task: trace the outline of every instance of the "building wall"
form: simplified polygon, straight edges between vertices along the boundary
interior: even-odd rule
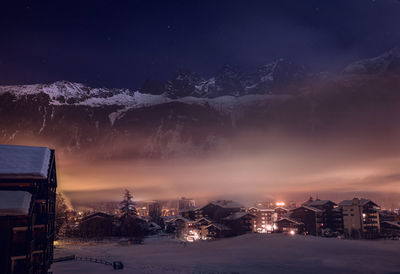
[[[274,210],[270,209],[264,209],[250,208],[249,213],[253,214],[255,217],[253,223],[253,229],[251,229],[255,232],[264,233],[272,232],[274,225],[277,220],[277,215]]]
[[[321,230],[322,218],[321,214],[318,213],[314,211],[301,207],[298,208],[293,210],[290,216],[292,218],[296,220],[297,221],[304,223],[305,232],[309,233],[308,234],[317,236],[321,235]]]
[[[379,212],[371,205],[369,204],[361,208],[362,214],[362,233],[364,238],[373,239],[378,237],[379,235],[380,229],[380,225]]]
[[[346,235],[351,236],[357,238],[357,237],[361,237],[361,233],[360,232],[362,227],[361,216],[362,216],[361,207],[357,204],[353,203],[355,204],[342,206],[343,212],[343,221],[344,231]]]

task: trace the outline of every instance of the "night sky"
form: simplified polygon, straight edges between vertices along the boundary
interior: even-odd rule
[[[400,2],[393,0],[341,0],[319,1],[315,0],[241,1],[97,1],[2,1],[0,5],[0,84],[22,84],[51,82],[62,80],[81,82],[94,86],[139,88],[146,78],[166,80],[181,68],[193,70],[207,77],[213,75],[223,63],[231,63],[243,69],[252,68],[281,57],[287,58],[308,66],[310,70],[326,70],[339,69],[348,62],[376,55],[393,47],[400,43]]]

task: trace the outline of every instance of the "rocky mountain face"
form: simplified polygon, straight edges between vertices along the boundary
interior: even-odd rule
[[[181,71],[167,83],[147,80],[139,91],[120,89],[93,88],[82,84],[63,81],[50,84],[43,84],[0,87],[0,142],[11,144],[41,144],[55,147],[60,151],[71,154],[75,151],[94,150],[102,157],[116,157],[115,152],[123,150],[132,157],[168,158],[183,155],[201,155],[210,151],[229,148],[235,136],[252,132],[263,133],[277,131],[296,136],[328,136],[336,132],[351,132],[377,135],[381,132],[399,134],[398,120],[400,109],[399,76],[395,73],[398,68],[399,52],[397,48],[380,56],[348,65],[343,74],[328,76],[310,75],[303,67],[284,60],[279,60],[256,69],[251,72],[241,72],[228,65],[223,66],[214,77],[207,79],[188,71]]]
[[[170,80],[165,83],[155,80],[146,80],[140,90],[142,93],[159,94],[165,93],[171,98],[180,98],[190,96],[197,97],[214,98],[222,96],[241,96],[251,94],[273,94],[278,93],[279,88],[297,84],[308,79],[309,75],[303,66],[298,65],[286,60],[280,59],[260,67],[252,71],[243,72],[228,64],[223,65],[219,70],[214,77],[207,79],[193,72],[186,70],[181,70]]]

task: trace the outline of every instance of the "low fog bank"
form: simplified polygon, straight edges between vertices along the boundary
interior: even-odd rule
[[[131,158],[130,147],[126,144],[120,147],[119,154],[114,150],[113,158],[92,157],[108,151],[87,151],[81,154],[69,154],[59,155],[58,160],[60,190],[66,193],[73,202],[113,200],[118,201],[124,188],[131,189],[137,200],[174,199],[184,196],[194,197],[201,201],[219,198],[234,199],[247,204],[268,199],[281,199],[302,202],[311,195],[333,200],[348,199],[354,196],[375,198],[389,208],[400,196],[400,174],[398,170],[400,160],[398,143],[393,140],[386,142],[365,138],[340,138],[336,136],[312,139],[283,135],[277,132],[266,134],[248,132],[239,136],[223,149],[203,155],[185,156],[162,159]]]

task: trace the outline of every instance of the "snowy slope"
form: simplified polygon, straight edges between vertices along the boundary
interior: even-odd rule
[[[359,241],[303,236],[249,234],[238,237],[211,242],[200,242],[185,246],[178,242],[170,240],[152,241],[147,238],[144,245],[123,246],[115,243],[101,244],[68,244],[55,249],[55,257],[76,254],[74,255],[93,257],[111,261],[122,261],[126,267],[118,272],[121,273],[222,273],[238,273],[242,274],[255,273],[259,274],[272,273],[388,273],[398,271],[400,267],[400,241]],[[69,261],[52,264],[52,271],[56,274],[73,273],[77,274],[104,273],[109,273],[113,272],[112,267],[93,263]]]

